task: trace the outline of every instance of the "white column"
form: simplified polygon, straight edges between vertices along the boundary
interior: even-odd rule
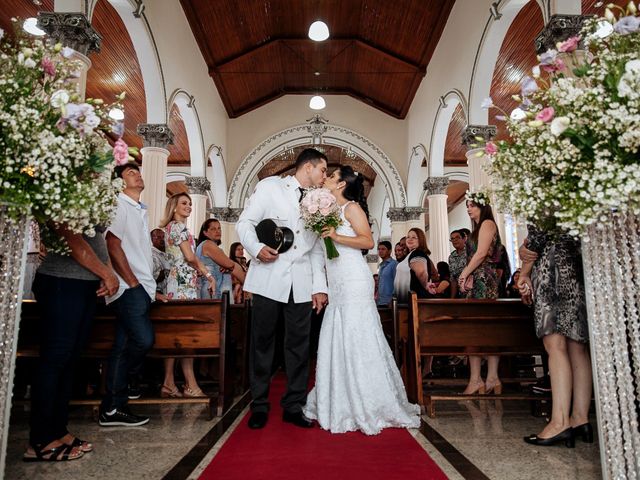
[[[166,186],[167,162],[169,155],[168,145],[173,143],[173,134],[167,124],[139,124],[136,132],[143,138],[144,146],[141,150],[142,156],[142,176],[145,184],[145,188],[141,196],[141,201],[148,206],[149,229],[157,228],[162,218],[167,199]]]
[[[432,253],[431,258],[435,264],[440,261],[447,261],[449,254],[449,228],[448,219],[447,196],[446,191],[449,180],[447,177],[430,177],[424,182],[424,187],[428,195],[429,229],[429,247]]]
[[[235,225],[243,209],[239,208],[223,208],[217,207],[210,210],[210,211],[214,218],[218,219],[220,221],[222,232],[222,244],[220,246],[228,256],[230,245],[235,242],[239,241],[239,238],[235,230]]]
[[[204,177],[188,177],[185,181],[185,183],[189,189],[189,193],[192,200],[192,209],[191,214],[187,220],[187,227],[196,238],[199,234],[200,228],[203,222],[207,219],[209,215],[207,211],[207,194],[211,188],[210,182]]]

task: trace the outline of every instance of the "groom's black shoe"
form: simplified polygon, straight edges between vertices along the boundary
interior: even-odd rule
[[[283,411],[283,422],[291,423],[299,427],[304,428],[311,428],[314,426],[314,422],[308,419],[304,416],[302,412],[291,412]]]
[[[248,424],[249,428],[254,429],[260,429],[265,426],[267,422],[268,416],[267,412],[253,412],[249,420]]]

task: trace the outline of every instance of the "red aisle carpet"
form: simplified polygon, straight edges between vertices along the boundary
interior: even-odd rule
[[[271,410],[266,428],[259,430],[250,430],[247,425],[248,415],[244,418],[200,477],[201,480],[244,480],[248,478],[260,480],[305,480],[328,479],[366,480],[422,479],[439,480],[447,478],[437,465],[405,429],[386,429],[379,435],[371,437],[358,432],[343,434],[332,434],[319,428],[303,429],[281,422],[282,411],[279,405],[279,400],[284,390],[285,377],[279,376],[274,379],[271,390]]]

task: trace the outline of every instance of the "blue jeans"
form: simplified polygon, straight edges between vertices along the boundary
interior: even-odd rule
[[[99,281],[71,279],[51,276],[37,273],[35,278],[33,289],[37,302],[40,320],[38,330],[40,337],[40,352],[38,366],[32,384],[30,444],[45,446],[52,441],[67,435],[68,405],[72,395],[73,371],[78,356],[85,345],[90,333],[96,306],[96,291],[99,287]]]
[[[151,301],[149,296],[141,284],[136,287],[127,289],[114,303],[116,310],[117,323],[114,343],[109,359],[106,378],[106,394],[102,402],[101,410],[106,411],[125,406],[128,399],[128,378],[129,372],[136,372],[140,368],[145,356],[154,345],[154,331],[149,316]]]

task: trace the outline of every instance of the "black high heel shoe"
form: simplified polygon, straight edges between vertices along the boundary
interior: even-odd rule
[[[592,425],[590,423],[586,423],[572,428],[574,437],[578,437],[582,439],[586,443],[594,443],[594,437]]]
[[[575,448],[575,440],[573,428],[569,428],[552,437],[548,438],[541,438],[534,434],[524,438],[525,442],[533,445],[544,446],[551,446],[563,442],[567,448]]]

